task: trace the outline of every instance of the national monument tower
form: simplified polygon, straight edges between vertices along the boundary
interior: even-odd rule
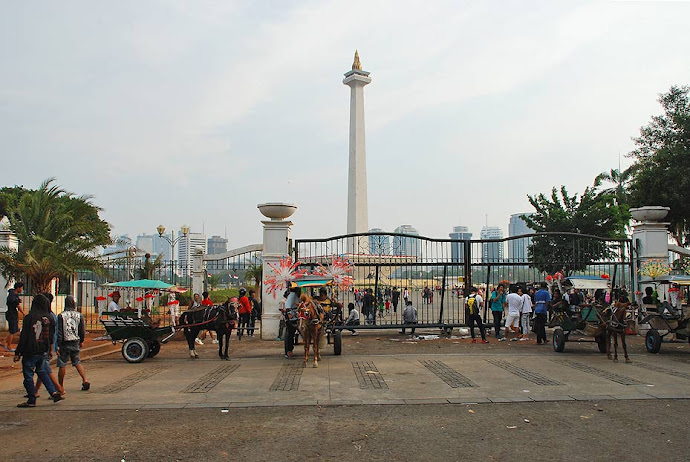
[[[369,231],[368,219],[366,157],[364,111],[364,97],[363,88],[371,82],[368,71],[363,71],[357,50],[356,50],[351,70],[345,73],[343,83],[351,88],[350,105],[349,156],[348,185],[347,234],[364,233]]]

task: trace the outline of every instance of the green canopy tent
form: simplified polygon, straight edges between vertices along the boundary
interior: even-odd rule
[[[177,287],[171,284],[168,284],[162,281],[158,280],[140,279],[142,280],[135,280],[119,282],[107,283],[103,285],[107,287],[122,288],[144,289],[149,290],[167,290],[172,289]]]

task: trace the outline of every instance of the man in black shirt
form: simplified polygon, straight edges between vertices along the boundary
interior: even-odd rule
[[[6,319],[9,327],[4,346],[7,350],[13,352],[12,344],[14,339],[15,334],[19,333],[18,320],[19,320],[18,311],[24,316],[25,314],[21,307],[21,300],[19,296],[23,291],[24,284],[21,282],[16,282],[13,289],[8,290],[7,304]]]

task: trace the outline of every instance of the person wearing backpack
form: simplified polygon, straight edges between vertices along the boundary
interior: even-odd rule
[[[50,316],[50,302],[44,295],[38,294],[33,299],[30,312],[24,318],[19,340],[13,360],[17,362],[21,360],[24,379],[23,384],[26,390],[28,400],[17,405],[18,408],[36,407],[36,393],[33,379],[34,373],[39,377],[50,394],[55,403],[63,399],[61,394],[54,386],[45,368],[45,355],[52,356],[52,341],[55,330],[55,323]]]
[[[68,295],[65,299],[63,312],[57,316],[57,343],[58,353],[57,364],[59,369],[58,378],[60,385],[64,390],[64,379],[66,372],[67,361],[70,360],[73,367],[75,367],[82,379],[82,391],[86,391],[90,389],[90,384],[86,378],[86,374],[80,359],[80,350],[85,338],[85,325],[83,317],[76,309],[76,304],[73,296]]]
[[[486,339],[484,326],[481,318],[480,311],[483,304],[483,298],[478,294],[478,290],[475,286],[470,289],[470,294],[465,303],[465,306],[469,321],[469,326],[472,339],[472,343],[476,343],[474,328],[475,322],[478,325],[483,343],[490,343]]]

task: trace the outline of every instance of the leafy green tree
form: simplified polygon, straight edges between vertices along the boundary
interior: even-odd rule
[[[652,117],[651,122],[640,129],[640,136],[634,139],[637,148],[628,155],[635,159],[630,186],[630,204],[633,208],[648,205],[670,206],[670,212],[667,219],[671,224],[671,232],[679,245],[687,245],[690,240],[690,175],[690,86],[672,86],[667,93],[660,95],[659,100],[664,112],[662,115]]]
[[[109,224],[101,219],[98,214],[101,209],[91,203],[91,196],[76,196],[52,184],[55,179],[49,179],[42,183],[39,189],[18,191],[19,199],[6,201],[10,230],[18,239],[18,251],[13,251],[6,247],[0,248],[0,272],[6,277],[22,278],[26,277],[32,281],[35,291],[48,291],[52,278],[70,276],[75,270],[90,270],[99,271],[103,268],[96,254],[97,249],[111,242]]]
[[[595,236],[603,238],[625,238],[625,226],[629,220],[629,213],[626,205],[618,205],[613,195],[598,192],[593,188],[587,187],[581,196],[576,195],[570,196],[565,187],[561,186],[560,190],[554,187],[549,198],[543,194],[527,197],[535,210],[535,214],[522,216],[529,227],[538,233],[573,233],[573,235],[553,234],[536,234],[528,248],[534,266],[540,271],[551,273],[561,270],[566,276],[573,272],[583,270],[591,263],[612,256],[614,249],[604,241],[588,236]]]

